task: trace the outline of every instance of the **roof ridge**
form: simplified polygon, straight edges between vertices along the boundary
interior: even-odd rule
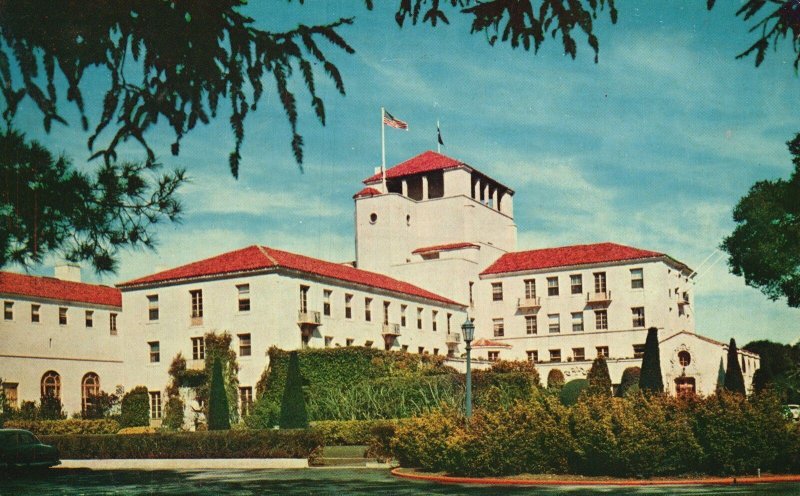
[[[264,246],[260,245],[256,245],[260,252],[275,266],[280,266],[280,262],[279,264],[276,259],[269,254]]]

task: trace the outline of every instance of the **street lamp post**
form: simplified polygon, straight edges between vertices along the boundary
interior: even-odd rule
[[[465,414],[466,418],[470,418],[472,411],[472,399],[471,376],[471,343],[474,337],[474,333],[475,327],[467,314],[466,321],[461,325],[464,340],[466,343],[466,397]]]

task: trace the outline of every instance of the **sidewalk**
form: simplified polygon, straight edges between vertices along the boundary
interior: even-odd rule
[[[87,460],[62,460],[60,465],[53,469],[74,469],[79,468],[95,470],[184,470],[207,469],[286,469],[309,468],[308,459],[101,459],[89,459]]]

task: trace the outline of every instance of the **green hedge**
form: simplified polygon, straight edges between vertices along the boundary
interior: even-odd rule
[[[58,448],[62,459],[113,459],[146,458],[150,459],[173,458],[313,458],[323,444],[322,436],[313,430],[287,430],[283,431],[261,430],[259,431],[242,431],[141,434],[117,435],[75,435],[41,436],[42,441]]]
[[[62,420],[9,420],[5,422],[5,428],[12,428],[28,430],[38,435],[56,435],[79,434],[114,434],[120,429],[120,425],[117,421],[109,419],[86,420],[80,419],[66,419]]]
[[[398,420],[352,420],[350,421],[319,421],[311,423],[311,428],[321,436],[326,446],[365,445],[369,445],[372,441],[375,429],[390,428],[393,434],[394,428],[402,421]]]
[[[460,409],[445,409],[407,420],[397,427],[390,444],[392,453],[403,465],[467,476],[498,476],[525,473],[567,473],[598,476],[643,477],[676,475],[701,472],[718,475],[755,474],[759,468],[765,472],[797,472],[800,468],[800,426],[783,419],[780,402],[774,396],[766,394],[748,398],[727,393],[709,397],[681,399],[659,395],[631,394],[623,398],[581,395],[573,407],[564,406],[554,395],[538,394],[527,401],[519,401],[508,407],[477,408],[469,423],[464,420]]]

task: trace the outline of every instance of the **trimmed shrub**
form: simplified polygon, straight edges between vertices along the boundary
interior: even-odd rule
[[[540,378],[539,373],[533,362],[516,360],[511,361],[507,360],[500,360],[493,363],[489,370],[490,372],[498,374],[517,373],[526,374],[530,376],[530,381],[537,386],[540,384]]]
[[[54,420],[65,419],[66,415],[63,411],[63,407],[60,398],[52,395],[41,396],[37,419],[45,420]]]
[[[737,393],[743,395],[746,393],[742,371],[739,363],[737,346],[734,338],[731,338],[729,345],[727,357],[727,366],[725,376],[724,389],[730,392]]]
[[[459,436],[459,431],[463,428],[464,420],[461,412],[451,409],[443,409],[433,411],[423,416],[408,419],[397,427],[395,436],[391,442],[391,450],[403,466],[412,466],[431,471],[448,471],[453,467],[464,466],[463,453],[464,436]]]
[[[564,374],[558,369],[551,369],[548,374],[547,381],[547,388],[551,390],[557,390],[564,386],[565,381]]]
[[[655,327],[650,327],[647,335],[642,363],[639,385],[641,391],[646,394],[657,393],[664,393],[664,386],[660,363],[660,354],[658,338],[658,329]]]
[[[5,428],[12,428],[28,430],[38,435],[56,435],[79,434],[112,434],[117,432],[120,427],[118,421],[107,419],[86,420],[80,419],[64,419],[62,420],[8,420],[5,424]]]
[[[628,391],[630,391],[635,387],[635,391],[639,391],[639,384],[641,372],[641,368],[635,366],[624,369],[616,396],[620,397],[624,397]]]
[[[116,434],[120,435],[141,434],[154,434],[160,431],[158,428],[150,426],[138,426],[134,427],[128,427],[120,429]]]
[[[211,379],[211,384],[208,409],[209,413],[208,420],[208,426],[209,430],[226,430],[230,429],[230,414],[228,400],[226,393],[224,380],[222,374],[222,364],[219,358],[215,358],[213,368]]]
[[[397,420],[353,420],[351,421],[319,421],[311,423],[311,429],[320,434],[326,446],[367,445],[371,442],[375,429],[382,435],[388,429],[393,434],[396,426],[401,421]]]
[[[205,345],[205,360],[204,369],[201,371],[206,380],[201,380],[201,376],[196,372],[192,374],[184,373],[182,378],[177,381],[179,386],[186,384],[189,388],[189,381],[194,380],[200,382],[195,386],[196,399],[201,404],[205,404],[210,409],[211,382],[215,361],[219,360],[221,365],[224,389],[227,398],[228,416],[229,422],[238,422],[239,418],[238,411],[238,377],[239,367],[236,352],[231,348],[232,336],[227,332],[217,333],[213,331],[206,333],[203,337]],[[209,417],[211,412],[207,409],[204,413]]]
[[[303,391],[303,379],[301,375],[297,353],[296,351],[290,354],[287,375],[283,397],[281,405],[279,424],[282,428],[304,428],[308,427],[308,419]]]
[[[585,379],[574,379],[565,384],[559,393],[559,399],[562,405],[569,406],[576,404],[581,393],[589,387],[589,382]]]
[[[43,436],[42,441],[58,448],[62,458],[67,459],[182,458],[310,458],[322,445],[322,439],[318,433],[306,430],[281,431],[263,430],[261,431],[241,431],[143,434],[115,435],[79,435]]]
[[[585,394],[590,395],[597,395],[609,397],[612,396],[612,385],[608,368],[605,358],[599,355],[594,361],[587,375],[587,380],[589,384],[585,391]]]
[[[184,423],[184,402],[177,396],[170,396],[166,402],[163,423],[162,425],[167,429],[174,430],[182,430]]]
[[[137,386],[123,396],[121,403],[121,410],[120,423],[121,427],[149,426],[149,394],[148,389],[144,386]]]

